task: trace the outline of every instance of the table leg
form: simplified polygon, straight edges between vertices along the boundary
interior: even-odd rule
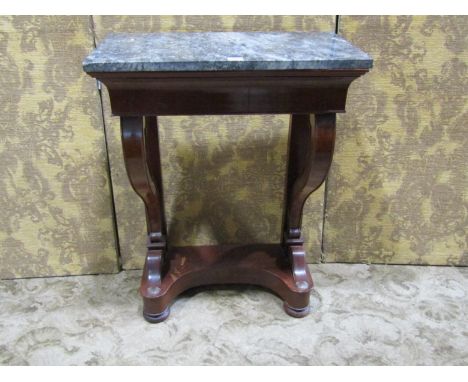
[[[163,198],[162,193],[162,181],[157,119],[154,115],[147,117],[121,117],[121,128],[124,159],[127,172],[132,187],[144,202],[146,213],[148,236],[146,260],[141,285],[140,292],[144,299],[157,296],[161,290],[161,284],[166,248],[166,233]],[[144,309],[144,316],[148,321],[157,322],[164,320],[169,315],[169,307],[160,312],[149,312]]]
[[[316,114],[314,119],[308,114],[292,114],[290,122],[290,128],[287,183],[286,192],[286,204],[283,227],[284,234],[283,243],[289,257],[295,283],[299,289],[310,289],[313,284],[306,262],[306,255],[303,245],[304,241],[301,232],[303,207],[309,195],[317,189],[322,184],[326,177],[332,161],[335,137],[336,113],[326,113],[324,114]],[[289,306],[285,301],[285,309],[288,314],[295,316],[305,316],[309,311],[309,304],[307,300],[307,306],[295,307]]]

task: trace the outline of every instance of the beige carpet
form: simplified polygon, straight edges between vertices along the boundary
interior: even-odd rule
[[[411,365],[468,364],[468,268],[328,264],[311,266],[316,285],[312,300],[313,312],[305,319],[294,319],[284,313],[279,299],[265,291],[252,287],[243,287],[196,291],[184,295],[173,305],[169,319],[161,324],[147,324],[141,316],[142,305],[138,294],[140,271],[123,272],[117,275],[107,275],[0,281],[0,364],[21,365],[117,365],[292,365]]]

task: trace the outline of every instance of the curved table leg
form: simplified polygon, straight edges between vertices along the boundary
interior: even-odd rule
[[[311,121],[311,116],[307,114],[295,114],[291,115],[289,145],[288,172],[286,194],[286,204],[283,228],[284,232],[283,243],[289,257],[296,286],[308,293],[313,286],[313,282],[307,266],[301,231],[303,207],[310,194],[320,187],[327,175],[332,161],[335,137],[336,113],[331,113],[315,114],[315,121]],[[285,302],[285,309],[288,314],[298,317],[306,315],[309,310],[308,304],[302,307],[291,307]]]
[[[123,150],[126,169],[132,187],[144,202],[146,213],[148,236],[146,260],[140,290],[141,295],[145,298],[152,298],[160,293],[162,275],[166,246],[164,207],[162,193],[162,182],[157,117],[121,117],[121,129]],[[150,312],[144,311],[144,317],[151,322],[159,322],[167,318],[170,310],[166,309],[162,312]]]

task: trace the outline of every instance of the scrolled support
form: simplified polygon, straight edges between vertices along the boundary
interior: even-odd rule
[[[152,298],[157,296],[161,291],[162,275],[166,246],[166,239],[164,209],[162,193],[162,183],[158,129],[156,117],[121,117],[121,125],[122,143],[125,162],[128,177],[133,188],[145,204],[148,237],[146,257],[140,292],[143,297]],[[151,322],[167,317],[168,312],[164,312],[164,316],[147,317]]]
[[[146,211],[148,234],[153,236],[164,237],[165,233],[165,222],[163,205],[160,155],[157,120],[156,117],[121,117],[121,128],[123,152],[128,177],[132,186],[135,191],[144,202]]]
[[[326,178],[332,161],[335,137],[336,113],[326,113],[324,114],[316,114],[313,121],[309,114],[295,114],[291,115],[288,162],[288,172],[286,194],[286,204],[283,227],[284,234],[283,239],[283,244],[290,260],[293,275],[296,285],[300,289],[307,289],[313,286],[311,277],[307,267],[305,251],[303,247],[302,224],[303,207],[309,195],[319,188]]]
[[[300,238],[303,208],[306,201],[310,194],[319,188],[326,178],[332,161],[335,137],[336,113],[331,113],[315,114],[315,121],[311,121],[311,116],[307,114],[295,114],[291,115],[290,130],[288,174],[287,188],[286,192],[285,231],[287,238]]]

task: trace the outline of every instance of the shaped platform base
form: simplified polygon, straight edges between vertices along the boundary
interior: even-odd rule
[[[310,292],[313,287],[313,282],[307,266],[301,271],[306,275],[300,281],[295,280],[292,269],[294,264],[290,263],[283,247],[279,244],[257,244],[255,245],[233,245],[176,247],[170,248],[165,257],[165,262],[162,266],[162,276],[159,287],[154,287],[154,281],[155,269],[150,269],[152,262],[147,262],[144,269],[140,291],[144,301],[144,318],[148,321],[154,323],[164,321],[169,315],[169,307],[173,300],[181,293],[186,290],[197,286],[223,284],[246,284],[262,286],[270,290],[283,300],[286,313],[294,317],[305,317],[309,312],[309,300]]]

